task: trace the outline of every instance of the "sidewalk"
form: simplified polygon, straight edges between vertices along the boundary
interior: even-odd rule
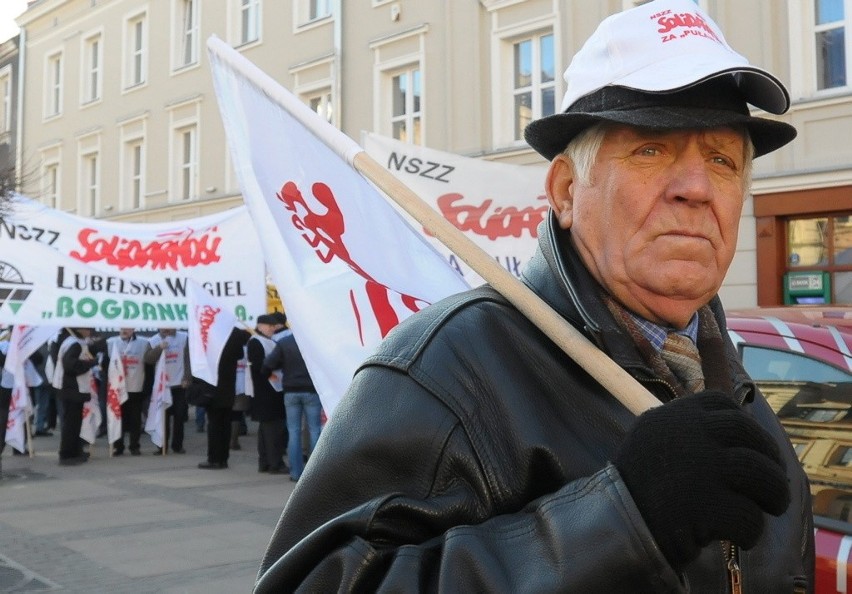
[[[106,438],[99,439],[91,448],[91,460],[81,466],[58,466],[59,433],[34,439],[35,457],[14,456],[7,445],[2,457],[3,477],[0,481],[0,592],[34,592],[38,591],[158,593],[250,593],[258,565],[282,509],[293,488],[288,476],[257,473],[256,424],[249,422],[249,435],[239,438],[243,450],[231,451],[228,470],[200,470],[196,465],[206,459],[206,434],[196,432],[192,419],[186,425],[185,454],[152,455],[155,447],[143,434],[142,456],[109,457]]]

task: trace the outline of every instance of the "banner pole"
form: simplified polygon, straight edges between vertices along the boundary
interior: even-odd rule
[[[658,399],[556,312],[536,294],[502,267],[489,255],[365,152],[361,151],[354,156],[353,164],[356,169],[383,191],[437,239],[466,263],[526,316],[556,344],[633,413],[638,415],[648,409],[661,404]]]
[[[28,448],[29,457],[34,458],[33,434],[32,429],[31,422],[28,414],[25,414],[25,428],[27,436]]]

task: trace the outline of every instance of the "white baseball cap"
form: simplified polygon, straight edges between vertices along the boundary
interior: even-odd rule
[[[595,121],[612,120],[643,126],[638,113],[629,122],[625,113],[617,118],[606,117],[605,112],[612,111],[606,102],[592,101],[600,109],[590,113],[587,98],[609,87],[620,87],[648,95],[644,105],[616,105],[615,110],[644,108],[648,114],[654,103],[664,106],[674,100],[672,96],[720,77],[733,81],[733,94],[743,101],[743,107],[734,109],[739,115],[734,123],[746,124],[752,134],[757,156],[776,149],[795,138],[795,129],[780,122],[748,116],[747,103],[774,114],[785,113],[790,103],[788,92],[777,78],[763,69],[750,65],[748,60],[730,47],[716,23],[691,0],[656,0],[611,16],[604,20],[575,56],[564,73],[567,89],[561,105],[562,113],[540,119],[530,124],[524,134],[531,146],[550,159],[564,148],[575,134]],[[729,111],[731,105],[715,105],[709,97],[708,104],[683,105],[674,101],[682,109]],[[559,119],[577,112],[587,115],[587,124],[577,130],[578,119],[574,118],[573,125]],[[563,134],[559,139],[543,128],[555,123]],[[657,114],[652,120],[655,127],[667,127]],[[721,117],[712,117],[711,121],[717,126]],[[670,127],[689,127],[686,122]],[[753,137],[755,133],[767,136],[763,139]],[[563,135],[571,129],[573,133],[569,138]],[[603,93],[610,98],[614,93]]]

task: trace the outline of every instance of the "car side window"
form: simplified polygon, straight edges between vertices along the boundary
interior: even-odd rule
[[[740,347],[744,368],[755,381],[776,381],[837,383],[852,382],[852,374],[815,359],[804,354],[752,345],[742,344]]]

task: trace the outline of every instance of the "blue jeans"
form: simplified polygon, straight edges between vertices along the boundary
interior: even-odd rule
[[[47,386],[43,384],[32,388],[32,396],[36,407],[35,430],[43,432],[47,431],[48,427],[48,410],[50,397],[50,393]]]
[[[284,397],[287,418],[288,438],[288,455],[291,478],[298,479],[302,474],[304,467],[304,462],[302,448],[302,414],[306,417],[310,438],[310,455],[315,447],[321,431],[321,404],[318,394],[313,392],[285,392]]]

